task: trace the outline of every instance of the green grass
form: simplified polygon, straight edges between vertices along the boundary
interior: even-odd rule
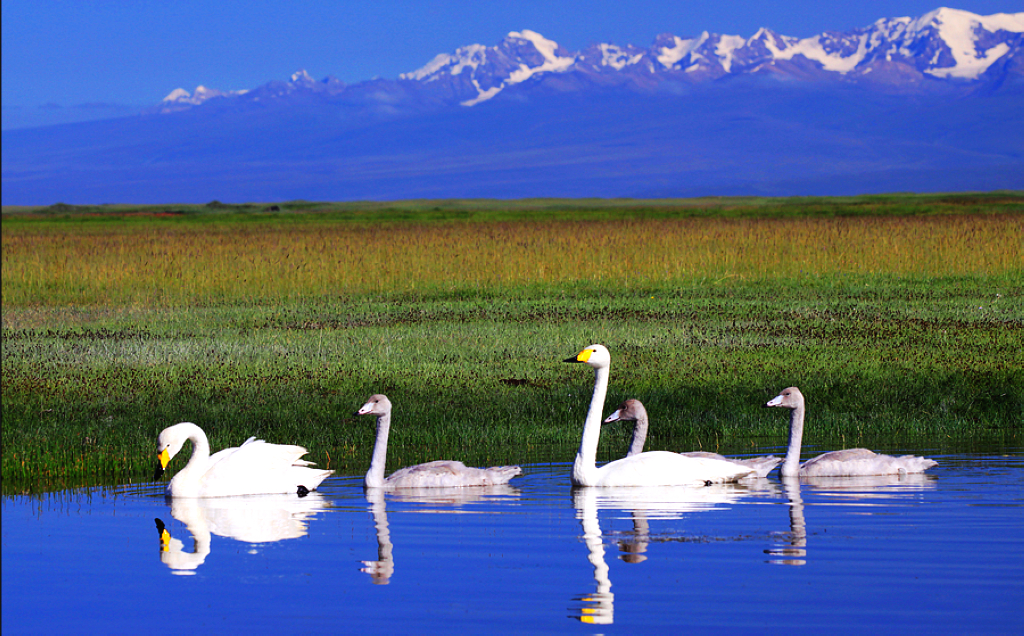
[[[815,214],[794,213],[805,201],[719,200],[719,210],[744,208],[739,216],[647,218],[647,209],[668,203],[560,202],[479,205],[479,219],[451,220],[467,203],[419,202],[354,206],[344,214],[401,209],[409,218],[352,222],[320,211],[283,214],[212,209],[189,218],[83,217],[80,210],[3,216],[3,481],[5,491],[102,479],[147,480],[152,474],[155,437],[163,427],[185,419],[202,425],[215,449],[238,444],[250,435],[307,446],[314,461],[349,475],[366,471],[373,439],[373,422],[351,415],[371,392],[388,393],[396,407],[387,469],[443,457],[479,464],[572,460],[594,378],[588,369],[559,362],[593,341],[608,345],[614,356],[607,412],[626,396],[642,399],[653,418],[648,448],[757,452],[785,444],[786,415],[760,406],[784,386],[799,385],[809,400],[807,447],[869,446],[881,450],[913,446],[945,451],[1019,444],[1024,415],[1024,271],[1018,194],[993,196],[878,197],[900,205],[905,214],[858,215],[857,208],[876,205],[875,198],[815,201]],[[305,274],[292,275],[286,258],[258,266],[238,254],[265,256],[274,244],[296,250],[319,242],[331,248],[308,251]],[[769,238],[780,228],[798,242],[833,236],[831,253],[810,259]],[[602,437],[600,460],[622,455],[629,440],[626,426],[611,426]],[[188,278],[160,268],[159,259],[189,248],[197,264]],[[377,261],[341,246],[376,240]],[[259,284],[216,280],[234,270],[262,279]],[[922,214],[929,205],[955,205],[958,213]],[[393,266],[385,282],[359,283],[377,276],[381,263]],[[587,261],[600,275],[581,275],[571,261]],[[564,214],[607,214],[585,222],[558,217]],[[384,250],[395,231],[402,235],[401,250]],[[1016,195],[1018,210],[990,207]],[[510,259],[517,263],[503,279],[493,274]],[[197,238],[217,250],[193,249]],[[535,245],[523,251],[515,237]]]

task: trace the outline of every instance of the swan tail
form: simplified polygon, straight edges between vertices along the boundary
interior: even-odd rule
[[[765,456],[739,460],[735,461],[754,470],[757,478],[766,478],[771,471],[779,464],[783,461],[783,458],[772,456]]]
[[[900,472],[913,473],[923,473],[929,468],[939,465],[936,461],[931,459],[917,456],[907,455],[896,458]]]
[[[321,483],[335,471],[331,470],[321,470],[306,468],[296,468],[302,472],[299,478],[299,482],[298,487],[307,489],[307,491],[315,491]]]
[[[491,477],[491,482],[495,485],[499,485],[504,484],[522,473],[521,467],[517,466],[499,466],[486,469]]]

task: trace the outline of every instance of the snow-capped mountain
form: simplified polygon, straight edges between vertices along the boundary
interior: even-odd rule
[[[166,112],[198,105],[216,97],[227,97],[237,95],[242,95],[248,92],[247,90],[227,91],[223,91],[208,88],[200,84],[192,93],[182,88],[175,89],[164,98],[161,103]]]
[[[570,51],[530,29],[511,33],[494,47],[475,44],[437,55],[422,68],[403,74],[395,81],[377,80],[372,83],[374,91],[385,90],[402,98],[474,107],[516,87],[552,82],[560,91],[577,90],[589,86],[623,86],[650,92],[666,84],[695,84],[738,75],[763,75],[785,79],[883,86],[890,90],[918,90],[943,83],[974,84],[990,81],[1000,82],[1008,75],[1022,75],[1021,53],[1024,42],[1024,13],[981,16],[961,10],[941,8],[917,18],[905,17],[882,19],[867,27],[847,32],[826,32],[804,39],[777,34],[764,27],[748,38],[704,32],[694,38],[660,34],[649,48],[601,42],[576,53]],[[303,70],[286,82],[273,82],[254,91],[219,92],[200,86],[191,94],[180,88],[168,94],[158,110],[165,112],[202,104],[215,97],[236,96],[256,100],[278,97],[303,90],[335,95],[349,91],[356,95],[367,90],[366,82],[347,87],[331,77],[317,83]]]
[[[493,97],[509,86],[522,83],[533,77],[548,73],[561,73],[572,69],[576,62],[577,55],[571,54],[556,43],[532,31],[511,32],[501,43],[493,47],[474,45],[458,49],[453,55],[440,54],[424,67],[411,73],[401,75],[399,79],[427,84],[442,83],[456,95],[468,97],[459,101],[463,106],[471,106]]]

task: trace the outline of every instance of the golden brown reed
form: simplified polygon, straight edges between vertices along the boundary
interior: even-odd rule
[[[3,292],[4,304],[173,305],[251,299],[275,300],[335,294],[503,288],[579,281],[615,284],[654,284],[695,279],[796,277],[846,273],[938,276],[1019,272],[1023,216],[1017,215],[947,215],[939,216],[795,218],[702,218],[587,221],[544,221],[351,224],[344,222],[293,223],[286,220],[262,223],[151,223],[142,227],[110,223],[78,231],[59,226],[34,228],[30,225],[5,229],[2,240]]]

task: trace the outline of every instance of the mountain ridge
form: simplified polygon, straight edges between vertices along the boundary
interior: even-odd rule
[[[918,91],[930,80],[958,80],[966,84],[1004,81],[1008,74],[1021,74],[1020,65],[997,64],[1020,55],[1024,44],[1024,13],[983,15],[941,7],[918,18],[884,18],[867,27],[845,32],[826,31],[808,38],[784,36],[763,27],[749,38],[705,32],[689,39],[666,33],[658,35],[649,48],[600,42],[573,53],[532,30],[514,31],[493,47],[475,44],[460,47],[453,53],[440,53],[417,70],[400,74],[397,80],[373,80],[347,86],[330,76],[316,83],[303,69],[292,76],[289,89],[276,82],[268,83],[284,91],[303,89],[335,96],[377,83],[395,83],[404,86],[397,92],[420,91],[428,101],[473,107],[531,79],[558,81],[557,74],[578,74],[597,84],[612,84],[650,91],[667,82],[700,83],[733,75],[765,73],[779,78],[856,83],[893,90]],[[222,92],[199,86],[193,94],[179,87],[149,112],[168,112],[201,104],[216,97],[261,98],[250,90]]]
[[[648,49],[599,43],[573,54],[535,32],[520,30],[493,47],[474,45],[434,58],[404,79],[375,79],[348,85],[330,76],[318,81],[303,72],[244,91],[173,91],[167,101],[135,117],[4,131],[2,204],[42,205],[55,203],[200,203],[208,201],[373,200],[432,198],[643,197],[755,195],[774,196],[1024,189],[1024,62],[1020,32],[988,28],[1024,18],[1024,14],[997,14],[999,20],[938,10],[928,17],[881,20],[859,32],[795,39],[763,29],[743,40],[709,34],[687,39],[662,34]],[[810,58],[819,50],[838,71]],[[941,26],[964,27],[940,37]],[[973,47],[976,57],[964,61],[963,52]]]

